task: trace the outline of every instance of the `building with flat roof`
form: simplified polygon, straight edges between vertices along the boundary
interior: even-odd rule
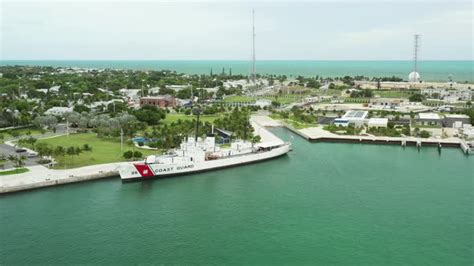
[[[72,112],[73,110],[73,108],[71,107],[53,107],[44,112],[45,115],[61,116],[68,112]]]
[[[366,119],[368,115],[368,111],[350,110],[349,109],[341,118],[337,118],[334,120],[334,124],[340,126],[347,126],[351,124],[355,126],[355,127],[359,127],[363,126],[366,121]]]
[[[427,126],[442,126],[442,118],[436,113],[419,113],[416,117],[416,119],[415,120],[418,125]]]
[[[462,125],[466,125],[470,124],[470,117],[466,115],[462,114],[447,114],[443,119],[442,124],[444,127],[455,128],[460,128],[464,126]]]
[[[163,96],[143,97],[140,98],[140,106],[149,105],[156,106],[162,108],[173,107],[177,106],[175,98],[169,95],[163,95]]]
[[[368,127],[374,127],[378,128],[381,127],[386,128],[388,124],[388,118],[370,118],[368,121]]]
[[[369,107],[378,108],[389,109],[393,109],[401,107],[403,104],[407,102],[407,100],[406,99],[396,98],[371,98],[370,101]]]

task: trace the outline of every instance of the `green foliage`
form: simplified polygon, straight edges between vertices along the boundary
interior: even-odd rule
[[[246,109],[240,109],[236,107],[230,114],[226,114],[224,117],[216,119],[214,122],[217,127],[228,130],[233,132],[233,137],[240,139],[248,140],[252,138],[253,127],[251,125],[249,121],[250,112]]]
[[[464,113],[470,117],[470,122],[473,126],[474,124],[474,108],[467,108],[469,109],[465,109],[464,112]]]
[[[399,77],[393,76],[389,77],[383,77],[375,78],[377,77],[372,78],[372,81],[390,82],[399,82],[403,81],[403,79]]]
[[[323,129],[329,131],[333,133],[345,135],[359,135],[362,129],[362,128],[355,127],[352,125],[350,125],[346,127],[341,126],[337,126],[333,124],[331,124],[323,127]]]
[[[160,120],[164,119],[166,115],[166,112],[161,109],[154,106],[148,105],[146,105],[141,108],[137,110],[133,111],[133,114],[139,121],[147,123],[149,125],[155,125],[159,124]]]
[[[370,89],[363,89],[365,90],[356,91],[352,91],[350,97],[353,98],[369,98],[373,97],[373,91]]]
[[[422,138],[429,138],[430,136],[430,132],[429,132],[425,130],[421,130],[423,131],[419,132],[419,136]]]
[[[88,151],[86,152],[92,151],[92,147],[88,146],[90,145],[86,143],[84,144],[83,145],[82,151],[83,150],[84,151]]]
[[[27,168],[17,168],[13,170],[4,171],[0,171],[0,176],[10,175],[14,174],[18,174],[27,172],[30,170]]]
[[[422,94],[421,94],[418,93],[414,94],[409,97],[409,101],[412,102],[421,102],[426,99],[425,98]]]
[[[142,153],[138,151],[134,151],[133,154],[133,158],[138,159],[142,158],[143,157]]]
[[[73,109],[74,112],[80,113],[85,112],[89,112],[90,110],[90,108],[84,105],[76,104]]]
[[[401,132],[394,128],[386,127],[388,128],[378,127],[380,128],[375,127],[371,127],[367,129],[367,132],[376,136],[384,136],[395,137],[399,137],[401,136]]]
[[[133,156],[133,151],[129,151],[131,150],[127,151],[123,153],[123,157],[126,159],[131,159]]]

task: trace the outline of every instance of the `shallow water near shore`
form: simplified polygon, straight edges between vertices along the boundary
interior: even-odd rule
[[[286,75],[292,77],[301,76],[312,76],[335,77],[363,75],[369,77],[387,77],[396,76],[406,80],[413,67],[413,62],[409,60],[387,60],[373,61],[343,60],[339,61],[311,60],[257,60],[256,65],[258,74],[267,74]],[[224,69],[227,73],[231,68],[233,74],[249,75],[252,69],[250,60],[125,60],[4,60],[0,61],[0,65],[29,65],[63,67],[94,68],[129,69],[138,70],[170,70],[190,74],[209,74],[212,68],[214,74],[219,74]],[[419,61],[418,68],[423,80],[430,81],[447,82],[450,76],[455,82],[474,82],[474,75],[473,71],[474,61],[470,60],[461,61],[449,60]]]
[[[143,182],[123,184],[117,179],[112,179],[43,189],[0,196],[0,264],[21,264],[42,263],[47,264],[86,263],[105,264],[153,263],[202,264],[298,264],[316,262],[323,264],[349,264],[472,265],[474,261],[473,247],[474,211],[472,204],[474,200],[474,156],[467,157],[457,148],[445,148],[440,153],[433,147],[416,148],[385,145],[329,143],[311,143],[282,128],[271,129],[282,138],[293,142],[293,151],[287,156],[257,164],[194,175]]]

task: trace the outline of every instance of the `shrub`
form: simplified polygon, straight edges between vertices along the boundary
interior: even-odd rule
[[[91,148],[88,144],[84,144],[83,146],[83,150],[86,151],[92,151],[92,146]]]
[[[123,157],[126,159],[131,159],[133,157],[134,153],[131,151],[127,151],[123,153]]]
[[[159,147],[159,143],[157,142],[151,142],[147,145],[151,148],[158,148]]]
[[[142,153],[138,151],[134,151],[136,152],[133,152],[133,157],[136,158],[142,158]]]
[[[430,137],[430,133],[428,131],[424,130],[422,130],[419,134],[421,138],[428,138]]]

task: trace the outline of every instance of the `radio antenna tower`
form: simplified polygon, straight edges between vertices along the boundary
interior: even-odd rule
[[[413,56],[414,62],[414,70],[412,70],[416,73],[418,73],[418,60],[419,48],[419,44],[420,34],[414,34],[414,58]]]
[[[253,44],[252,63],[252,80],[255,85],[256,82],[256,64],[255,45],[255,36],[256,38],[255,29],[255,12],[253,8],[252,13],[252,32]]]

